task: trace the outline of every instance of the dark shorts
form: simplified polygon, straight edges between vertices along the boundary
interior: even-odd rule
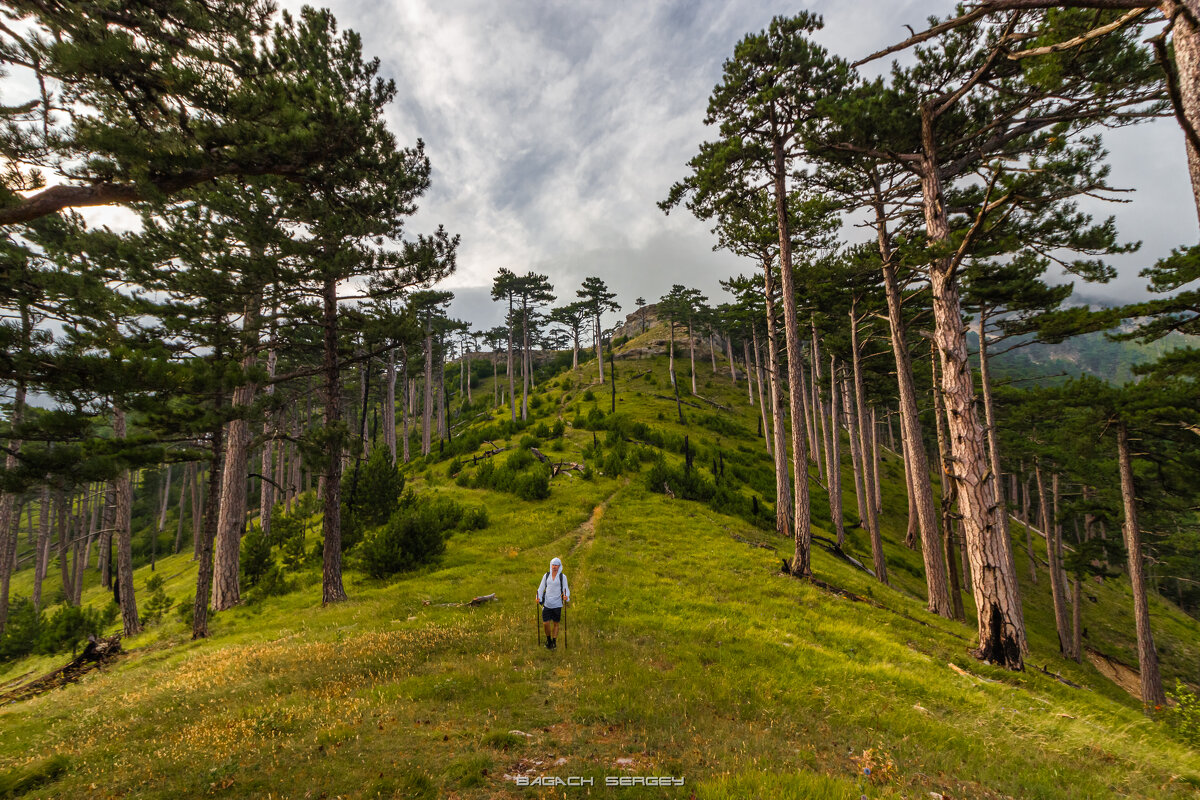
[[[542,613],[542,618],[543,622],[560,622],[562,609],[561,608],[549,608],[543,606]]]

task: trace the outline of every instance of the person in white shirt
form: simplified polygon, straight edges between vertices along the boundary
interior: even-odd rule
[[[546,636],[546,648],[555,649],[557,645],[557,635],[563,607],[570,602],[570,589],[562,570],[562,561],[556,557],[551,560],[550,569],[542,578],[537,591],[537,602],[542,608],[542,619]]]

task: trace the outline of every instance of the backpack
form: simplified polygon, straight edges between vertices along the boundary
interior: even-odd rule
[[[562,598],[564,593],[563,589],[564,583],[563,585],[564,572],[560,569],[559,577],[560,589],[560,598]],[[549,576],[549,572],[544,574],[543,580],[547,582],[547,590],[549,585],[548,582]],[[545,595],[543,594],[542,601],[544,605]]]

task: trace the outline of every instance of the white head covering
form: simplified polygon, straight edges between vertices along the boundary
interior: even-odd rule
[[[561,572],[562,561],[557,557],[555,557],[551,560],[550,565],[551,566],[550,573],[551,577],[557,577],[557,573],[556,573],[554,568],[557,567],[559,568],[559,572]]]

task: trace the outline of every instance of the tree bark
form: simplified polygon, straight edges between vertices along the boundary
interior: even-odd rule
[[[48,485],[43,485],[39,502],[39,517],[38,532],[35,555],[35,567],[34,584],[32,590],[32,600],[35,610],[41,610],[41,604],[42,586],[45,579],[49,559],[50,537],[50,515],[51,497]]]
[[[341,523],[340,515],[342,464],[342,443],[339,436],[330,448],[327,458],[324,485],[322,606],[347,599],[342,582]],[[330,279],[324,283],[324,347],[323,362],[325,382],[325,424],[328,431],[341,420],[341,387],[338,357],[337,301],[336,282]],[[427,356],[427,379],[429,376],[430,364]],[[429,392],[427,380],[427,397]]]
[[[1032,583],[1036,585],[1038,581],[1036,557],[1034,551],[1032,533],[1030,526],[1030,499],[1029,478],[1024,473],[1024,464],[1022,464],[1021,486],[1022,490],[1022,523],[1025,529],[1027,554],[1030,567],[1030,578]]]
[[[523,297],[522,307],[523,319],[523,328],[522,333],[523,345],[522,349],[523,367],[522,373],[523,383],[523,388],[521,410],[521,417],[523,421],[528,420],[528,399],[530,379],[529,372],[529,356],[528,317],[527,297]]]
[[[841,377],[842,411],[845,418],[849,441],[859,526],[870,534],[871,528],[868,515],[868,505],[864,477],[863,456],[852,389],[852,384],[843,373]]]
[[[1200,30],[1195,19],[1200,16],[1200,4],[1194,0],[1168,0],[1161,4],[1164,15],[1173,20],[1172,45],[1183,119],[1182,123],[1188,125],[1193,132],[1200,133]],[[1200,154],[1193,143],[1193,137],[1185,134],[1185,142],[1189,176],[1198,215],[1200,217]],[[1177,6],[1182,6],[1182,13],[1173,14]]]
[[[192,462],[185,464],[184,473],[181,481],[177,511],[177,527],[173,551],[175,555],[181,551],[184,526],[185,506],[191,484],[193,480],[192,474],[195,466]],[[270,485],[265,480],[265,484]]]
[[[956,494],[956,485],[950,477],[950,454],[946,439],[946,425],[938,379],[937,356],[931,353],[932,390],[934,401],[934,412],[939,464],[939,478],[941,486],[941,523],[943,542],[943,556],[949,587],[949,597],[952,619],[965,620],[965,614],[962,600],[957,559],[954,546],[955,528],[953,517],[953,510]]]
[[[386,378],[386,394],[383,418],[385,438],[391,461],[394,467],[397,463],[396,423],[395,416],[396,395],[395,390],[397,375],[394,350],[389,350],[388,356]]]
[[[781,535],[790,536],[793,530],[793,509],[789,480],[787,452],[783,414],[778,341],[774,302],[775,292],[773,272],[769,263],[764,263],[765,290],[765,305],[767,321],[768,361],[767,367],[771,397],[772,432],[774,442],[774,451],[776,486],[776,529]]]
[[[212,605],[214,611],[221,611],[241,603],[239,582],[240,544],[246,520],[250,433],[249,419],[238,417],[229,422],[227,428],[218,522],[214,551],[214,581]],[[243,353],[241,364],[244,374],[255,367],[262,308],[262,294],[260,290],[247,303],[242,325]],[[233,391],[232,406],[236,409],[244,409],[254,402],[257,385],[248,379]]]
[[[431,451],[431,438],[433,397],[432,393],[433,377],[433,341],[428,319],[426,325],[424,345],[425,354],[422,411],[423,430],[422,449],[422,455],[428,455]],[[512,345],[510,328],[509,374],[510,378],[510,392],[513,381],[512,370]],[[513,415],[512,419],[515,423],[515,403],[512,410]]]
[[[921,538],[917,511],[916,507],[917,503],[914,491],[911,461],[911,456],[907,451],[907,438],[905,432],[905,422],[901,416],[901,446],[903,455],[906,490],[907,514],[907,524],[905,540],[905,544],[909,549],[914,549]]]
[[[598,308],[594,318],[595,345],[596,355],[599,368],[599,381],[602,386],[605,380],[603,368],[602,339],[601,316]]]
[[[1128,559],[1128,566],[1134,603],[1135,621],[1139,660],[1140,684],[1142,700],[1147,710],[1156,709],[1166,703],[1151,628],[1144,574],[1144,568],[1138,519],[1132,460],[1126,423],[1122,419],[1117,426],[1118,443],[1118,459],[1123,511],[1123,532]]]
[[[875,492],[876,481],[875,472],[875,458],[871,425],[865,410],[864,391],[861,369],[860,346],[858,336],[858,317],[856,311],[856,302],[852,299],[850,313],[851,347],[854,393],[854,411],[856,419],[858,450],[860,454],[862,470],[861,482],[865,494],[860,503],[860,509],[865,504],[867,529],[870,537],[876,579],[887,584],[886,562],[879,525]]]
[[[114,479],[115,493],[115,523],[117,538],[117,578],[124,635],[128,637],[141,631],[134,591],[131,537],[132,493],[131,477],[128,470],[124,470]],[[119,439],[126,439],[126,422],[124,409],[114,403],[113,412],[114,435]]]
[[[1061,653],[1068,658],[1072,658],[1070,625],[1067,613],[1065,593],[1065,578],[1061,563],[1061,529],[1058,520],[1059,490],[1059,477],[1057,473],[1051,474],[1052,498],[1052,512],[1045,501],[1044,486],[1039,463],[1035,467],[1039,492],[1043,501],[1043,529],[1046,536],[1052,598],[1056,627]]]
[[[1007,505],[1001,479],[1002,473],[1001,468],[993,399],[990,379],[989,358],[987,351],[986,328],[987,313],[980,311],[977,330],[979,342],[979,353],[981,384],[981,393],[984,401],[986,433],[992,485],[995,496],[995,509],[994,514],[995,524],[1011,552],[1011,544]]]
[[[993,482],[987,479],[988,460],[983,441],[983,432],[976,411],[954,257],[949,255],[937,258],[930,266],[930,283],[934,315],[934,337],[942,367],[941,374],[953,468],[952,478],[956,485],[958,506],[962,517],[977,612],[979,642],[976,657],[1017,670],[1023,669],[1023,653],[1028,650],[1023,613],[1010,541],[994,523],[996,503]],[[932,243],[943,244],[949,241],[950,233],[933,129],[933,110],[927,103],[921,110],[923,155],[919,167],[927,234]]]
[[[691,391],[693,395],[698,394],[696,382],[695,351],[695,341],[693,332],[691,315],[689,314],[687,322],[688,339],[690,358],[690,369]]]
[[[402,455],[404,463],[408,463],[410,459],[410,437],[409,424],[411,401],[413,394],[412,386],[408,373],[408,354],[405,348],[403,366],[403,379],[404,383],[402,417]]]
[[[795,502],[795,551],[791,569],[793,575],[804,577],[811,575],[810,559],[811,531],[810,503],[808,485],[808,460],[803,437],[804,418],[801,403],[805,391],[800,369],[802,355],[799,340],[796,295],[792,265],[791,238],[787,211],[786,168],[782,139],[777,131],[773,131],[773,147],[774,163],[773,178],[780,250],[781,280],[788,373]],[[772,128],[777,122],[772,118]]]
[[[202,525],[195,544],[198,567],[196,593],[193,602],[192,640],[208,637],[208,614],[213,572],[213,546],[216,534],[218,520],[224,455],[224,426],[219,426],[213,431],[210,447],[210,462],[201,515]],[[224,395],[219,389],[214,399],[214,407],[219,413],[224,402]],[[199,486],[199,468],[197,468],[197,486]],[[193,494],[194,500],[199,492]]]
[[[842,492],[842,472],[840,447],[839,408],[840,398],[838,392],[838,370],[835,356],[830,354],[830,440],[829,497],[831,519],[834,526],[839,548],[843,547],[845,542],[845,528],[843,519]]]

